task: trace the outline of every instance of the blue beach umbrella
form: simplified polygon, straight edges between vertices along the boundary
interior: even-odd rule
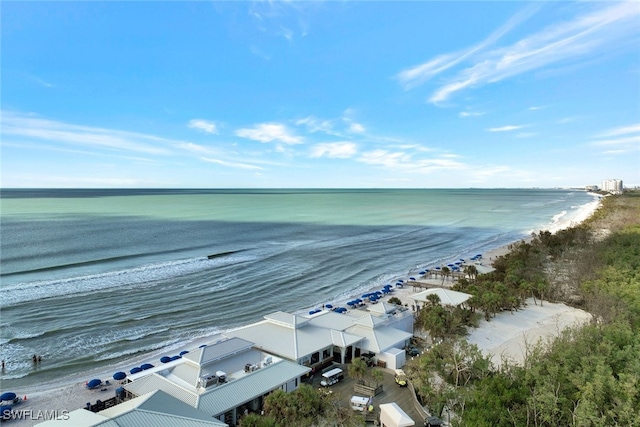
[[[427,271],[423,271],[425,270],[421,271],[420,270],[419,274],[422,275],[426,274]]]
[[[171,357],[171,361],[177,360],[181,358],[181,356],[179,355],[175,355]]]
[[[331,304],[327,304],[326,303],[325,308],[330,309],[334,308],[333,307]]]
[[[94,388],[100,386],[102,383],[103,382],[99,379],[92,379],[87,383],[87,387],[90,388]]]
[[[154,367],[154,365],[149,363],[145,363],[140,366],[141,369],[144,370],[150,369]]]
[[[409,277],[410,280],[414,281],[417,279],[414,277]]]
[[[167,356],[164,356],[160,358],[161,363],[167,363],[171,361],[171,357]]]
[[[135,374],[141,372],[143,369],[140,367],[135,367],[131,369],[130,370],[130,374]]]
[[[203,344],[198,347],[201,348],[207,347],[207,344]]]
[[[346,304],[350,306],[352,306],[356,304],[354,301],[348,301]]]
[[[119,381],[125,379],[127,375],[126,374],[125,372],[120,371],[115,373],[114,372],[113,379]]]
[[[17,397],[16,393],[12,392],[6,392],[1,395],[0,396],[0,401],[13,401]]]
[[[179,353],[181,356],[190,352],[188,350],[184,350]]]

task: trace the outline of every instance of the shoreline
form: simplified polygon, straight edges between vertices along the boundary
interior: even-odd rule
[[[17,411],[27,410],[38,411],[71,411],[85,407],[87,402],[93,403],[97,400],[104,400],[113,397],[119,382],[112,379],[113,373],[119,370],[127,371],[122,366],[137,366],[152,359],[152,363],[157,364],[158,354],[165,353],[178,353],[183,350],[191,350],[197,348],[201,344],[210,344],[229,330],[225,330],[209,336],[197,338],[187,343],[166,347],[129,358],[119,363],[109,371],[104,367],[89,371],[84,371],[62,379],[55,383],[42,383],[40,389],[35,386],[29,386],[22,390],[14,390],[20,397],[27,396],[26,400],[13,408]],[[570,221],[557,221],[558,224],[553,223],[546,229],[554,233],[558,231],[575,225],[589,218],[601,204],[601,197],[593,193],[588,193],[595,196],[593,201],[581,206]],[[524,235],[520,238],[485,251],[481,262],[489,266],[492,260],[508,253],[512,244],[532,238]],[[341,295],[326,303],[344,306],[346,302],[362,293],[362,288],[366,292],[378,290],[382,286],[378,285],[373,287],[360,287]],[[398,297],[402,302],[410,307],[413,302],[409,297],[413,292],[411,285],[406,285],[402,288],[395,288],[393,293],[385,298]],[[85,382],[93,378],[99,378],[104,381],[108,380],[110,385],[94,390],[88,390],[85,386]],[[14,420],[11,425],[32,426],[45,420]],[[442,279],[430,280],[434,286],[442,286]],[[315,306],[311,305],[307,309],[297,310],[297,314],[304,314]],[[517,314],[525,315],[529,307],[521,310]],[[495,346],[488,348],[481,348],[482,352],[492,350]],[[509,340],[516,342],[515,337],[510,336]],[[533,231],[537,233],[545,228]],[[408,273],[401,277],[412,275]],[[475,330],[482,330],[481,326]],[[552,304],[547,302],[545,306]]]

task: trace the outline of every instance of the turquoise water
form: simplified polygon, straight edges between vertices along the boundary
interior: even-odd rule
[[[265,314],[278,310],[295,311],[330,302],[429,268],[513,242],[534,230],[571,222],[594,197],[580,191],[556,190],[466,190],[3,190],[1,202],[1,289],[0,352],[8,367],[2,374],[3,387],[16,388],[73,377],[91,369],[129,369],[123,366],[132,356],[155,364],[160,355],[203,337],[260,319]],[[34,369],[30,355],[42,354],[44,362]]]

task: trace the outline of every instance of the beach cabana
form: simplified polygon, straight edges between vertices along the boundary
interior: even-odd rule
[[[449,289],[439,288],[432,288],[409,296],[417,302],[427,303],[428,299],[426,298],[430,295],[434,294],[438,296],[442,305],[457,306],[462,304],[472,297],[472,295],[465,293],[454,291]]]

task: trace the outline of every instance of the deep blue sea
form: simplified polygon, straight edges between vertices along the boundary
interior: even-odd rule
[[[522,189],[358,190],[5,190],[0,191],[0,280],[0,356],[7,365],[1,376],[3,389],[15,390],[74,379],[90,370],[128,370],[136,360],[156,363],[159,356],[223,331],[262,319],[263,315],[278,310],[292,311],[305,310],[353,295],[431,267],[479,253],[519,239],[538,229],[547,229],[571,222],[595,198],[583,191]],[[34,367],[31,355],[41,355],[44,362]]]

